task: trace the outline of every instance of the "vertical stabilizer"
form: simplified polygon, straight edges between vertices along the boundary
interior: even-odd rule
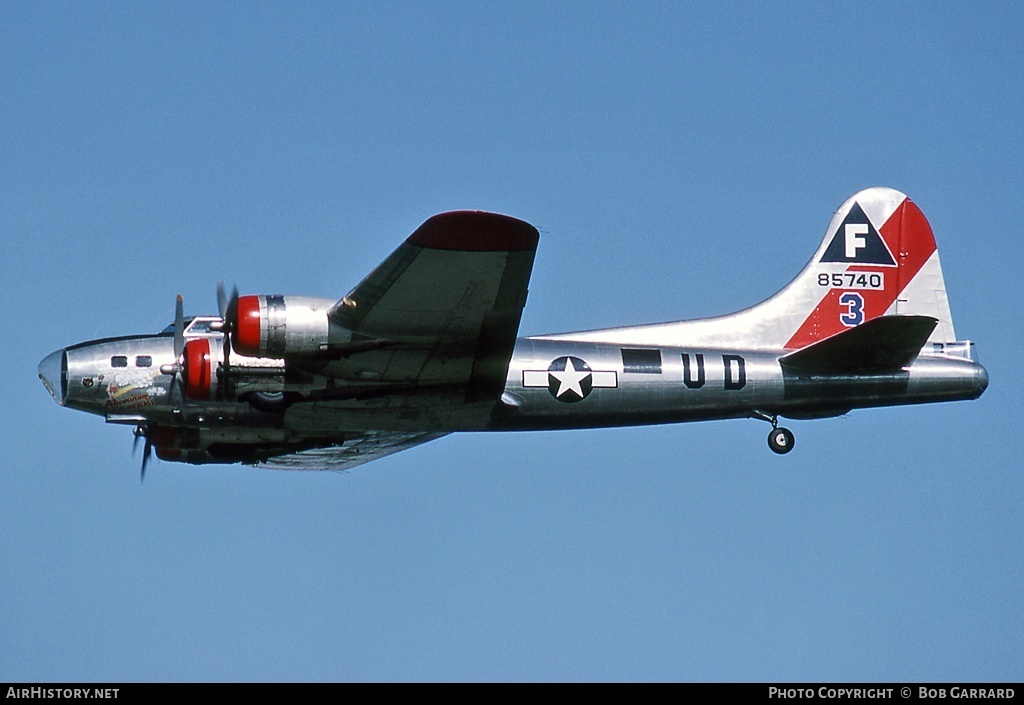
[[[935,239],[927,219],[914,202],[898,191],[885,188],[872,188],[860,192],[846,201],[835,214],[815,257],[790,287],[817,289],[816,303],[785,343],[784,347],[793,349],[802,347],[883,315],[921,315],[937,319],[938,323],[929,340],[933,342],[951,342],[956,340]]]
[[[543,338],[650,345],[694,345],[797,350],[884,315],[911,315],[932,317],[938,321],[928,341],[934,343],[948,343],[956,340],[936,244],[930,225],[917,205],[900,191],[879,187],[863,190],[846,200],[834,214],[822,241],[811,260],[793,281],[766,301],[737,313],[713,318],[549,336]]]

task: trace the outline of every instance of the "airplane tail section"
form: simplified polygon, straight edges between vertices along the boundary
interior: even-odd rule
[[[929,223],[917,205],[902,193],[888,188],[872,188],[857,193],[845,202],[835,214],[814,257],[793,283],[763,305],[774,304],[776,298],[796,299],[778,302],[789,306],[802,317],[782,345],[788,349],[799,349],[881,316],[902,315],[926,316],[936,319],[937,323],[928,340],[937,343],[956,341],[936,243]]]
[[[799,350],[883,316],[919,316],[937,321],[924,342],[946,345],[956,340],[936,244],[930,225],[919,207],[902,192],[879,187],[862,190],[845,201],[835,213],[822,241],[811,260],[791,283],[766,301],[736,313],[712,318],[548,336],[542,338],[647,345],[666,345]]]

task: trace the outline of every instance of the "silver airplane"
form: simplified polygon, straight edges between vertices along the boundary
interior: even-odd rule
[[[60,405],[103,416],[107,422],[135,426],[135,443],[144,438],[143,475],[152,449],[161,460],[191,463],[242,463],[286,469],[344,469],[459,431],[570,429],[748,418],[770,422],[769,448],[780,455],[793,450],[794,437],[777,419],[831,418],[857,408],[975,399],[987,389],[988,373],[974,358],[973,343],[956,339],[933,232],[921,211],[904,193],[875,187],[853,195],[836,212],[815,255],[795,279],[770,299],[737,313],[711,318],[516,339],[539,237],[534,226],[507,216],[470,210],[433,215],[368,276],[340,300],[274,295],[228,296],[218,283],[219,316],[184,317],[179,295],[174,322],[158,334],[92,340],[56,351],[39,363],[39,378]]]

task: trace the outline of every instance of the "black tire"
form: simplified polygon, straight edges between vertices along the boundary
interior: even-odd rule
[[[791,451],[794,445],[795,439],[793,434],[790,430],[780,427],[772,430],[768,437],[768,444],[771,450],[778,454],[785,454]]]
[[[292,404],[298,400],[297,395],[285,392],[255,392],[247,394],[243,397],[245,401],[258,410],[270,413],[282,413]]]

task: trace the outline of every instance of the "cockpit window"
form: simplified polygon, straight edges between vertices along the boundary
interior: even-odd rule
[[[152,367],[152,357],[148,355],[140,355],[135,357],[135,361],[136,367]]]
[[[212,324],[221,320],[219,317],[212,317],[204,316],[200,317],[195,316],[183,318],[185,337],[209,337],[221,335],[218,331],[211,329]],[[161,335],[173,336],[174,328],[173,321],[161,331]]]
[[[128,360],[127,356],[121,355],[111,356],[111,366],[116,368],[119,367],[128,367]]]
[[[211,333],[210,327],[211,319],[197,318],[187,327],[187,333],[193,335],[199,335]]]
[[[161,332],[162,335],[173,335],[174,329],[174,323],[173,321],[165,327]],[[183,320],[184,328],[187,329],[189,325],[194,319],[194,317],[185,317]]]

